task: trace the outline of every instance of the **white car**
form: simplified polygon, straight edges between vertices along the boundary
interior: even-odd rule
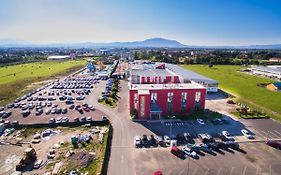
[[[168,135],[164,135],[164,141],[168,144],[170,144],[171,140],[169,136]]]
[[[68,123],[69,120],[68,117],[63,117],[61,121],[63,123]]]
[[[204,121],[203,120],[203,119],[198,118],[197,121],[200,125],[205,125]]]
[[[185,146],[182,148],[182,151],[187,155],[191,157],[196,158],[197,157],[197,153],[196,152],[191,150],[189,147]]]
[[[62,121],[62,117],[58,117],[56,120],[56,123],[61,123]]]
[[[234,140],[234,138],[226,131],[222,131],[222,135],[225,136],[226,139],[230,140]]]
[[[139,136],[135,136],[135,138],[134,143],[135,147],[141,147],[141,137]]]
[[[241,132],[243,135],[249,139],[254,139],[254,137],[248,130],[244,129],[242,129]]]

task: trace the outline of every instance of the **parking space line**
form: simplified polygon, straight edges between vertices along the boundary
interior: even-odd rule
[[[222,169],[221,167],[218,171],[217,175],[219,175]]]
[[[259,166],[257,166],[256,175],[258,175],[259,171]]]
[[[269,175],[273,174],[272,173],[272,168],[270,164],[269,166]]]
[[[270,131],[267,131],[276,137],[276,135],[278,139],[279,136],[278,135]]]
[[[247,167],[248,166],[245,166],[243,171],[243,175],[245,175]]]
[[[196,168],[194,172],[193,171],[192,175],[196,175],[198,168]]]
[[[183,171],[180,171],[179,175],[184,174],[185,169],[181,170]]]
[[[281,133],[276,130],[272,130],[276,133],[277,133],[280,138],[281,134]]]
[[[264,131],[259,131],[263,133],[264,133],[265,136],[264,137],[272,138]]]
[[[207,175],[210,169],[208,167],[207,170],[204,174],[205,175]]]
[[[256,132],[261,136],[259,137],[266,137],[266,135],[265,135],[259,131]]]
[[[229,175],[232,175],[234,168],[235,167],[231,167],[231,170]]]

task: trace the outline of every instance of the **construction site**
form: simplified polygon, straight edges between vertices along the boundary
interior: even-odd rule
[[[0,162],[0,174],[42,174],[46,175],[51,174],[100,174],[101,172],[105,154],[109,130],[109,126],[93,126],[86,125],[73,128],[67,127],[45,128],[28,128],[17,130],[13,130],[10,134],[2,135],[0,145],[1,149],[0,156],[2,158]]]

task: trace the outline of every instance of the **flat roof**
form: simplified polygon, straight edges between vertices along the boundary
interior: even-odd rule
[[[152,76],[150,77],[159,76],[173,76],[173,74],[168,71],[164,69],[158,69],[152,68],[150,69],[133,69],[132,68],[131,75],[146,76]]]
[[[167,68],[171,71],[183,78],[186,79],[194,81],[201,81],[209,83],[218,83],[218,81],[204,76],[194,72],[186,69],[174,64],[165,63],[166,67]]]
[[[130,90],[157,90],[174,89],[206,89],[205,87],[197,83],[191,82],[193,83],[182,83],[164,84],[133,84],[129,83]]]
[[[70,56],[66,55],[56,55],[54,56],[50,56],[46,59],[61,59],[70,58]]]
[[[256,67],[252,67],[252,69],[256,69],[256,70],[268,72],[272,73],[281,74],[281,68],[278,66],[272,66],[268,67],[264,66],[254,66]]]

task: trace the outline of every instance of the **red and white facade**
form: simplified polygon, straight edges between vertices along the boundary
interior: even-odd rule
[[[141,120],[160,119],[162,116],[188,114],[196,109],[204,109],[205,105],[206,91],[205,87],[195,82],[185,83],[180,82],[179,76],[170,72],[165,69],[165,65],[161,65],[161,67],[149,68],[142,70],[131,71],[131,79],[129,84],[130,88],[129,93],[129,109],[132,115],[136,109],[138,115],[138,119]]]

